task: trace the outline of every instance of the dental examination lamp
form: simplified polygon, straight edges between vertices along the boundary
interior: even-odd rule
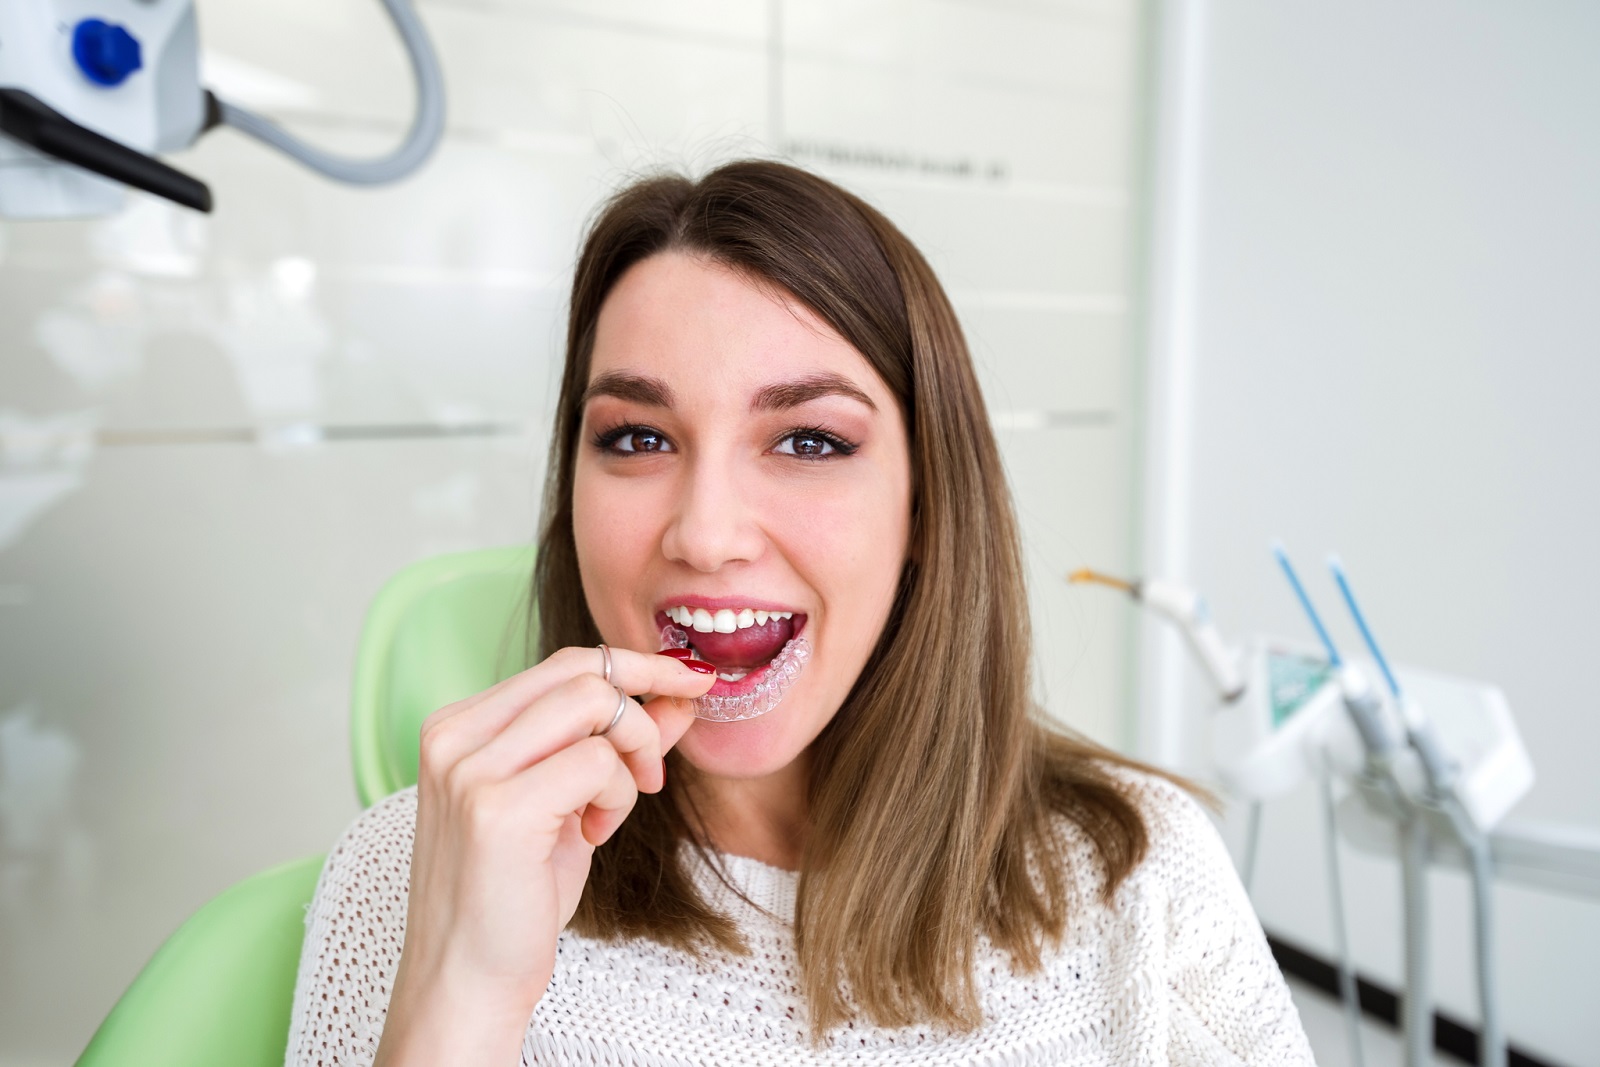
[[[207,184],[157,158],[158,154],[184,149],[216,125],[229,125],[334,180],[361,185],[393,182],[415,171],[437,146],[444,124],[443,78],[429,39],[409,0],[381,0],[407,50],[418,92],[413,122],[402,144],[386,157],[350,160],[303,143],[269,120],[206,90],[199,82],[199,37],[193,0],[5,0],[0,3],[0,218],[51,219],[108,215],[121,209],[127,187],[137,188],[198,211],[209,212],[214,202]]]
[[[1432,1033],[1426,874],[1429,863],[1443,861],[1464,866],[1472,884],[1481,1022],[1480,1063],[1503,1067],[1507,1054],[1495,984],[1491,885],[1495,877],[1600,899],[1600,836],[1574,828],[1502,821],[1509,810],[1531,789],[1535,774],[1505,698],[1498,688],[1479,682],[1389,664],[1337,559],[1329,560],[1332,576],[1372,659],[1354,664],[1340,654],[1283,549],[1275,546],[1276,559],[1317,636],[1320,648],[1267,636],[1236,649],[1224,642],[1200,595],[1173,582],[1125,581],[1085,570],[1069,577],[1119,588],[1180,628],[1219,699],[1212,730],[1212,759],[1226,790],[1252,803],[1243,874],[1248,886],[1258,841],[1260,805],[1311,778],[1320,780],[1339,975],[1354,1061],[1362,1063],[1355,978],[1346,935],[1336,829],[1360,849],[1401,859],[1405,934],[1404,1027],[1407,1065],[1428,1064]],[[1334,776],[1349,782],[1347,796],[1336,806],[1332,786]]]

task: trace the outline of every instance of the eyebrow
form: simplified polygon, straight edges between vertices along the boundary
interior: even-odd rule
[[[751,402],[751,410],[756,412],[785,410],[825,396],[842,396],[856,401],[876,412],[876,405],[866,393],[845,377],[830,372],[766,386],[757,392]]]
[[[755,412],[786,410],[826,396],[840,396],[857,401],[873,411],[877,410],[876,405],[866,393],[844,376],[831,373],[823,373],[789,381],[771,384],[757,391],[751,403],[751,410]],[[664,381],[650,376],[608,371],[594,379],[585,390],[580,401],[580,408],[600,396],[607,396],[644,405],[670,409],[674,403],[674,393]]]
[[[615,372],[607,372],[594,379],[585,390],[579,405],[583,407],[599,396],[608,396],[653,407],[672,408],[674,401],[674,393],[662,380],[653,377]]]

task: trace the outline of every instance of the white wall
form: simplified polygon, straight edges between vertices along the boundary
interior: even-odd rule
[[[421,0],[419,8],[439,46],[451,96],[448,134],[439,155],[413,181],[377,191],[335,187],[225,130],[176,160],[213,184],[219,210],[205,219],[139,196],[124,216],[90,223],[0,224],[0,1064],[67,1064],[158,942],[207,897],[265,866],[325,849],[355,812],[344,733],[351,656],[365,604],[388,574],[430,553],[531,539],[568,273],[583,218],[626,174],[657,162],[703,168],[726,156],[783,152],[867,195],[919,241],[954,294],[981,363],[1021,501],[1042,647],[1041,690],[1056,715],[1102,739],[1118,739],[1126,613],[1108,598],[1069,594],[1060,577],[1075,565],[1127,569],[1132,552],[1129,284],[1143,23],[1136,1],[720,0]],[[200,0],[200,22],[211,82],[326,144],[373,152],[398,138],[411,106],[403,58],[373,0]]]
[[[1197,0],[1167,6],[1167,28],[1186,25],[1192,82],[1182,98],[1165,95],[1167,120],[1189,107],[1189,142],[1170,126],[1162,142],[1168,162],[1181,161],[1183,213],[1163,217],[1160,251],[1191,250],[1176,279],[1164,273],[1157,325],[1187,324],[1157,338],[1155,372],[1187,369],[1192,389],[1171,393],[1172,378],[1154,380],[1155,394],[1188,415],[1177,441],[1166,419],[1151,424],[1150,453],[1174,458],[1147,532],[1156,559],[1163,529],[1185,530],[1181,548],[1164,559],[1208,591],[1225,628],[1311,637],[1266,551],[1271,537],[1285,538],[1326,606],[1336,602],[1319,566],[1328,549],[1341,552],[1391,655],[1414,664],[1493,680],[1507,691],[1540,778],[1515,815],[1600,825],[1600,723],[1586,679],[1598,634],[1591,607],[1600,597],[1599,423],[1593,409],[1600,387],[1600,63],[1600,6],[1586,3]],[[1512,1040],[1565,1063],[1594,1063],[1600,1030],[1594,960],[1600,957],[1600,905],[1508,888],[1498,894],[1503,993]],[[1265,925],[1287,937],[1331,953],[1317,811],[1307,791],[1269,809],[1256,899]],[[1396,984],[1401,969],[1394,865],[1352,857],[1347,869],[1359,966]],[[1442,1006],[1462,1017],[1475,1018],[1464,885],[1458,877],[1438,875],[1434,937]],[[1145,738],[1155,751],[1174,739],[1156,707]],[[1197,759],[1200,730],[1191,729],[1175,748]],[[1335,636],[1352,648],[1357,636],[1342,624]],[[1173,52],[1163,73],[1184,69]]]

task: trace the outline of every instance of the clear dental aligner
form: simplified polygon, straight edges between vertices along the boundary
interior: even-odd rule
[[[790,639],[766,668],[763,675],[750,692],[738,695],[721,696],[707,695],[694,699],[696,718],[718,722],[731,722],[754,718],[773,710],[783,699],[812,653],[809,643],[801,635]],[[668,625],[661,632],[661,646],[662,650],[690,647],[688,634],[678,626]]]

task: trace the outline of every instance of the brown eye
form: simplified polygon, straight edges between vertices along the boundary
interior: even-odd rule
[[[780,440],[774,451],[780,454],[792,455],[804,459],[823,459],[841,455],[847,455],[854,451],[853,447],[847,446],[829,434],[816,431],[802,431],[790,432]]]
[[[626,447],[622,450],[637,452],[657,452],[666,449],[666,443],[663,437],[653,431],[644,430],[634,432],[625,436],[619,444],[626,442],[632,447]]]
[[[597,444],[604,450],[619,454],[645,454],[671,452],[673,447],[663,433],[646,427],[622,427],[598,438]]]

